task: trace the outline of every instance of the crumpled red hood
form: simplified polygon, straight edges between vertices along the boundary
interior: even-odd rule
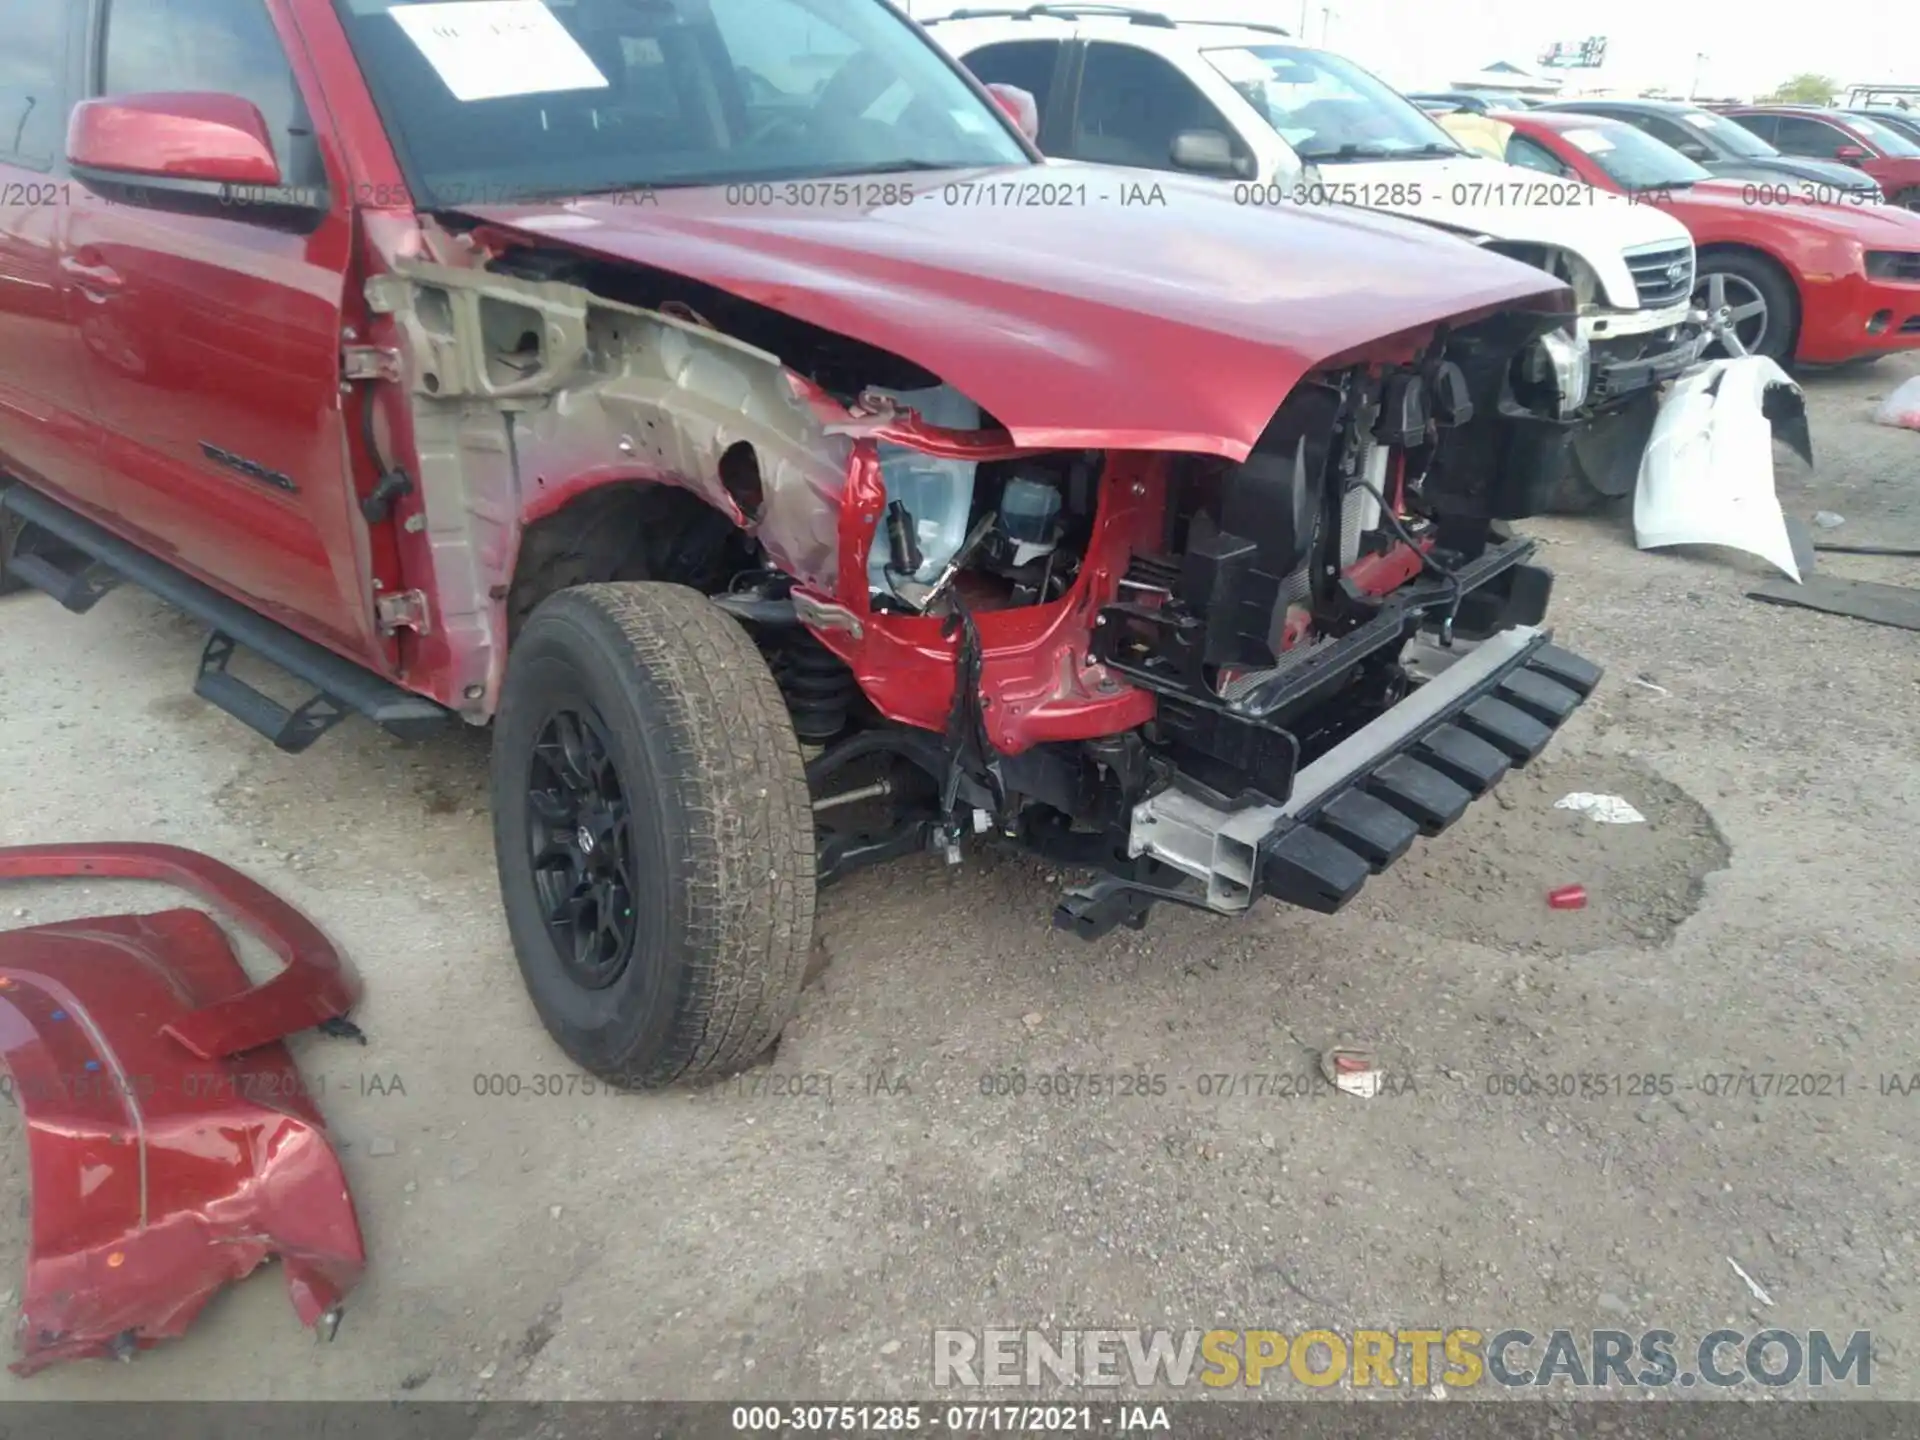
[[[1413,223],[1343,209],[1239,206],[1226,185],[1146,172],[1054,163],[1029,169],[913,174],[849,183],[822,204],[783,206],[784,185],[769,186],[775,205],[728,204],[727,191],[712,187],[553,204],[467,207],[466,213],[537,239],[680,274],[907,358],[973,398],[1026,446],[1195,450],[1243,460],[1297,380],[1329,359],[1392,335],[1550,294],[1561,287],[1545,273]],[[913,187],[913,203],[868,207],[830,203],[889,184]]]

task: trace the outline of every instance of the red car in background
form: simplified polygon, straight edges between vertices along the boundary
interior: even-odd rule
[[[1503,158],[1511,164],[1581,181],[1652,204],[1688,225],[1697,249],[1695,302],[1709,309],[1727,309],[1727,319],[1746,350],[1779,360],[1831,364],[1920,347],[1920,215],[1883,201],[1870,202],[1799,181],[1765,184],[1713,180],[1704,168],[1643,131],[1619,121],[1568,113],[1531,111],[1493,117],[1511,128]]]
[[[1731,107],[1721,112],[1785,154],[1838,161],[1856,167],[1871,176],[1895,205],[1920,211],[1920,144],[1900,129],[1859,113],[1817,107],[1776,105]]]

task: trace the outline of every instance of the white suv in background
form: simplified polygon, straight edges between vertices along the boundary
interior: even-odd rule
[[[1695,362],[1707,338],[1691,306],[1695,252],[1684,225],[1656,209],[1578,184],[1557,182],[1466,150],[1417,105],[1339,54],[1299,44],[1278,26],[1187,21],[1118,6],[1057,4],[1018,10],[963,9],[926,23],[930,33],[981,80],[1030,92],[1039,112],[1039,146],[1050,156],[1122,166],[1217,176],[1249,205],[1349,204],[1423,221],[1550,271],[1571,284],[1579,306],[1579,334],[1589,345],[1591,379],[1566,499],[1570,507],[1630,492],[1658,404],[1658,385]]]

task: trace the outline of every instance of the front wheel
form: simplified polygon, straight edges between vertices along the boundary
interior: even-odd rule
[[[1798,302],[1791,280],[1770,261],[1755,254],[1734,250],[1700,255],[1692,304],[1718,316],[1749,355],[1765,356],[1784,366],[1790,362],[1798,324]],[[1723,356],[1727,351],[1716,338],[1705,353],[1710,356]]]
[[[694,590],[663,583],[596,584],[559,591],[534,610],[514,643],[495,724],[492,794],[497,865],[509,928],[525,982],[543,1022],[570,1058],[611,1083],[638,1090],[743,1068],[773,1044],[797,1004],[811,945],[815,897],[813,816],[800,750],[778,687],[744,628]]]

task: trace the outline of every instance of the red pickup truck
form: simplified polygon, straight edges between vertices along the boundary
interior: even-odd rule
[[[572,1057],[615,1082],[642,1087],[748,1063],[777,1037],[803,981],[818,886],[884,858],[1003,842],[1086,868],[1055,920],[1092,937],[1168,903],[1239,915],[1266,896],[1328,912],[1543,746],[1599,678],[1540,629],[1551,579],[1503,522],[1542,509],[1560,479],[1587,376],[1565,288],[1541,271],[1407,222],[1332,209],[1279,215],[1237,207],[1203,181],[1045,162],[1002,104],[881,0],[49,0],[1,7],[0,568],[80,612],[122,580],[151,590],[209,625],[196,692],[295,752],[355,712],[405,737],[454,721],[493,727],[496,860],[513,943],[540,1016]],[[314,698],[285,708],[228,668],[242,648],[305,682]]]

